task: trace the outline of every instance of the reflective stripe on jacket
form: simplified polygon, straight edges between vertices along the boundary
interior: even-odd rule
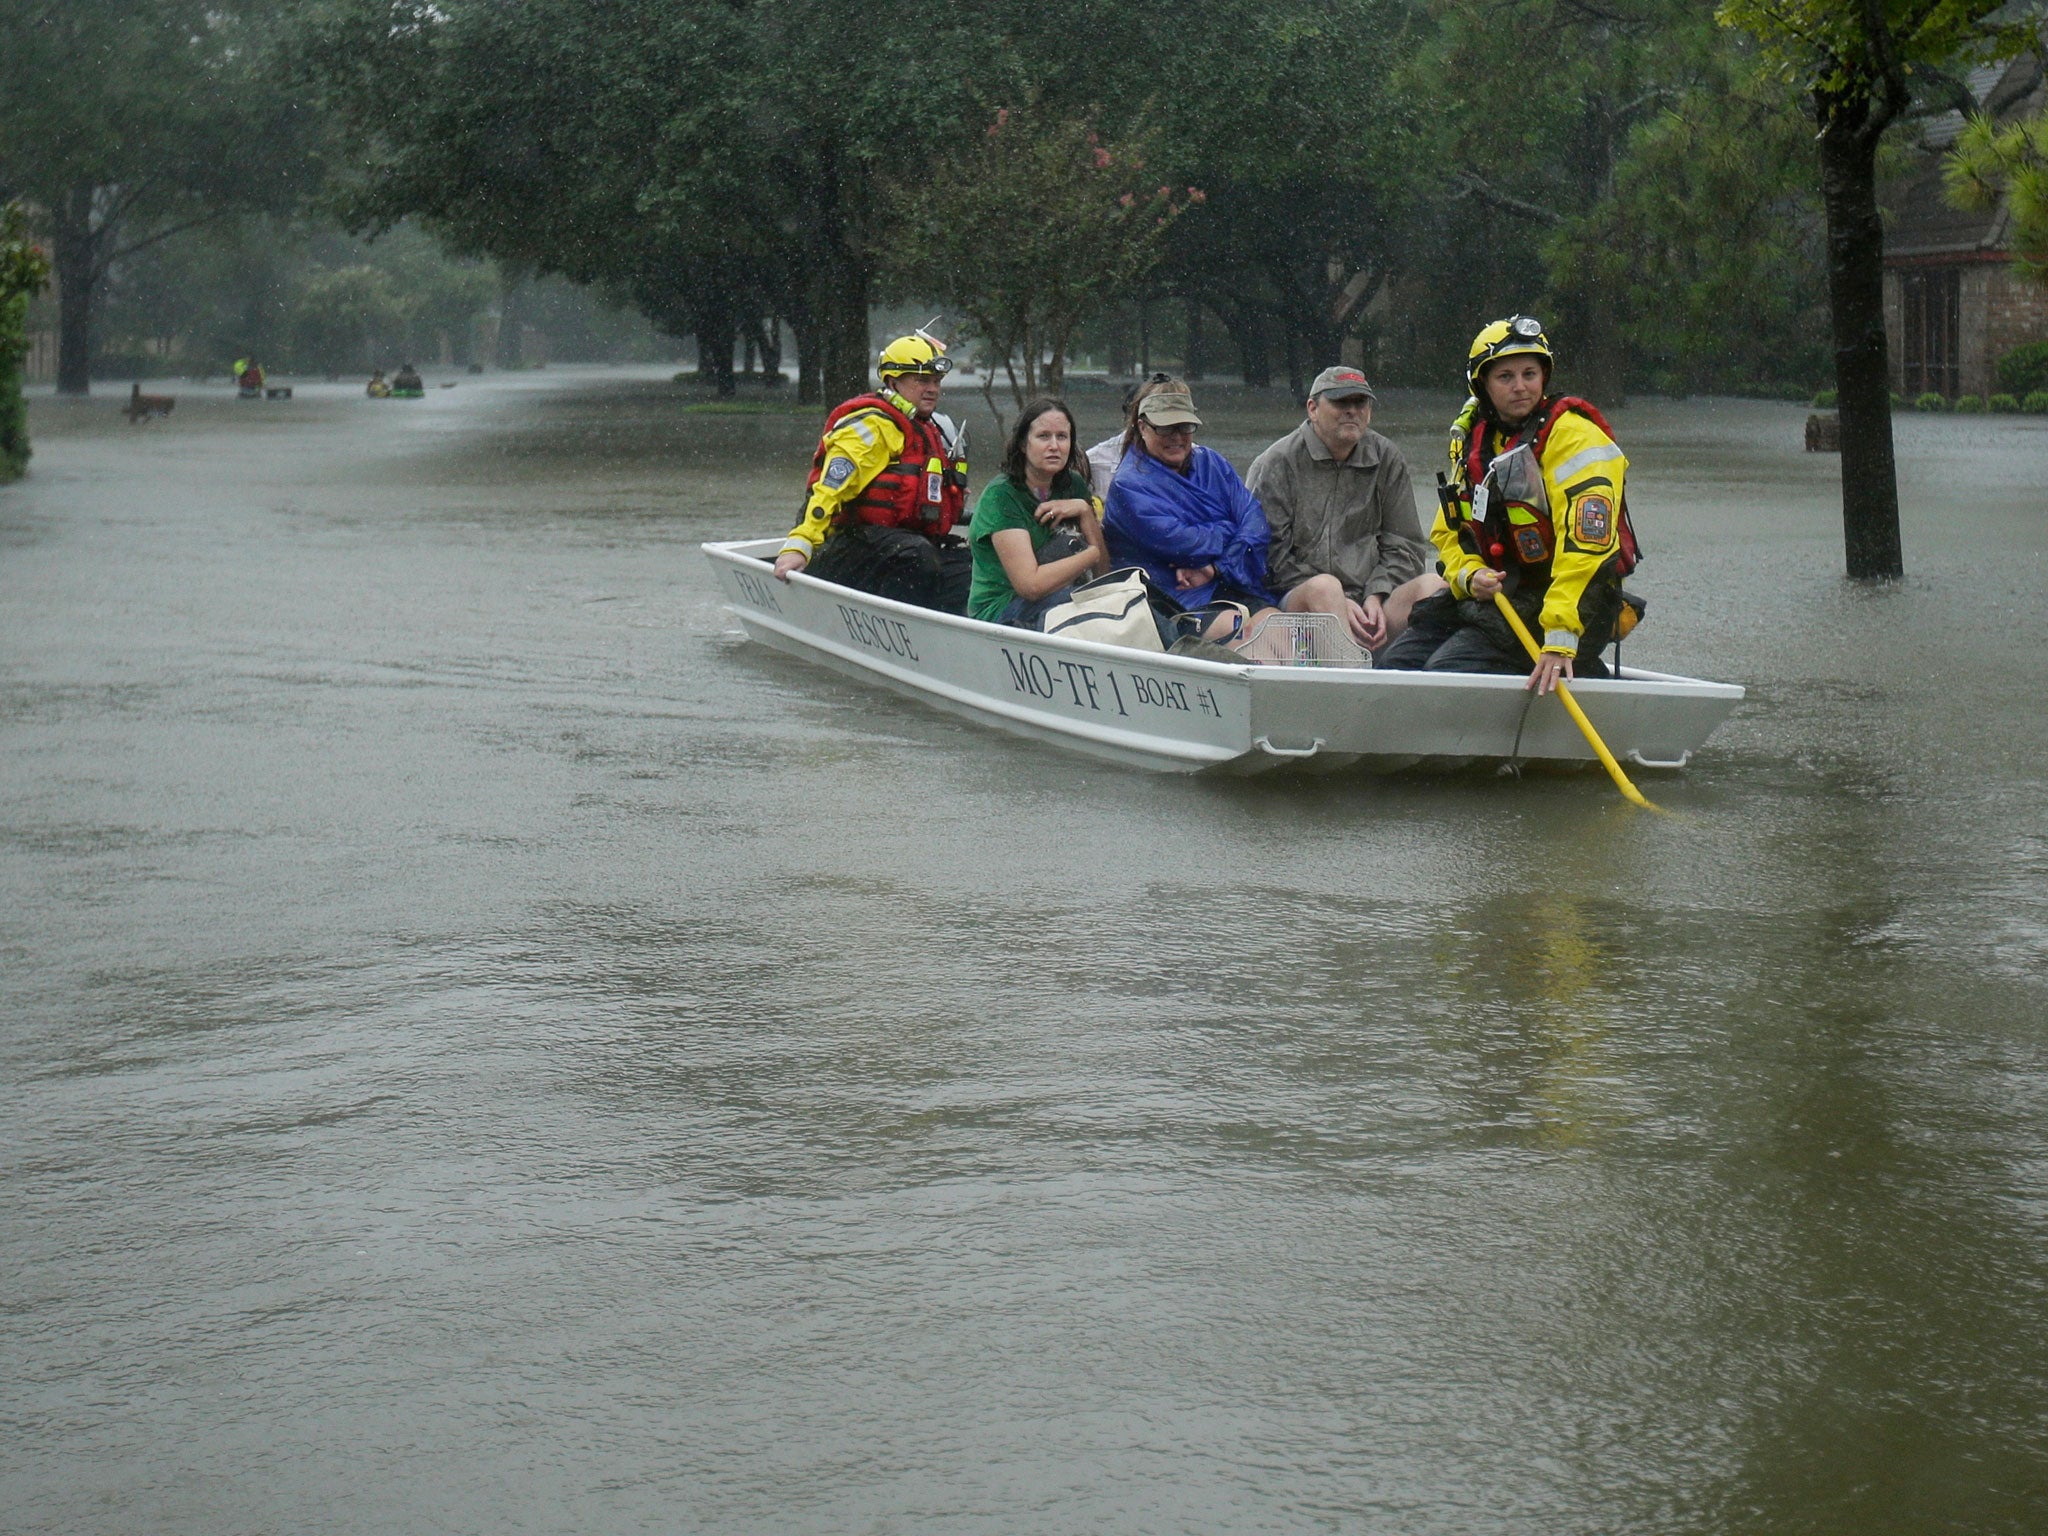
[[[835,408],[828,418],[807,481],[804,513],[782,547],[809,556],[837,529],[853,521],[918,530],[936,537],[951,531],[964,509],[967,465],[950,451],[944,433],[934,421],[910,414],[900,396],[879,393],[854,397]]]
[[[1431,533],[1455,597],[1469,598],[1471,577],[1486,567],[1503,572],[1509,597],[1540,595],[1544,650],[1574,655],[1592,617],[1612,604],[1612,591],[1633,560],[1634,540],[1627,534],[1624,498],[1627,461],[1596,408],[1576,397],[1556,397],[1539,406],[1536,429],[1510,434],[1469,410],[1453,433],[1456,486],[1440,508]],[[1538,473],[1518,475],[1510,456],[1528,455]]]

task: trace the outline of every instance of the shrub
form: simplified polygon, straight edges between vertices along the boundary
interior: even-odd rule
[[[1838,392],[1833,389],[1822,389],[1814,395],[1812,401],[1812,406],[1817,409],[1832,409],[1837,406],[1838,398]]]
[[[2022,410],[2031,414],[2048,414],[2048,390],[2035,390],[2026,395],[2021,405]]]
[[[23,351],[22,334],[27,302],[25,293],[0,297],[0,485],[18,478],[25,472],[30,453],[25,406],[21,394],[20,368]]]
[[[2014,395],[2007,393],[1996,393],[1989,397],[1988,406],[1991,413],[2004,414],[2017,413],[2020,409],[2020,402]]]
[[[2048,340],[2023,345],[2014,349],[1998,361],[1996,369],[1999,384],[2004,391],[2019,396],[2040,391],[2048,391]]]
[[[1967,394],[1957,397],[1952,409],[1958,414],[1983,414],[1986,408],[1984,398],[1974,394]]]
[[[43,251],[27,239],[25,214],[18,203],[0,204],[0,484],[18,478],[25,470],[30,454],[25,409],[21,394],[21,363],[26,350],[24,327],[28,298],[40,290],[49,276],[49,263]]]
[[[1922,412],[1940,412],[1948,409],[1948,402],[1939,392],[1929,391],[1918,396],[1913,403],[1915,409]]]

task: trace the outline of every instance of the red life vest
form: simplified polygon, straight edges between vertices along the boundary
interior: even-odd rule
[[[1526,441],[1539,466],[1554,425],[1570,410],[1586,416],[1612,440],[1614,435],[1603,414],[1589,400],[1565,395],[1547,401],[1532,436],[1528,425],[1498,453],[1489,454],[1484,447],[1490,434],[1483,423],[1476,423],[1467,446],[1464,464],[1466,491],[1464,525],[1471,535],[1466,546],[1493,568],[1506,574],[1511,559],[1524,566],[1548,566],[1555,554],[1556,526],[1552,516],[1538,516],[1533,524],[1513,524],[1509,519],[1509,503],[1503,498],[1493,498],[1483,521],[1470,517],[1470,490],[1482,484],[1493,459]],[[1640,551],[1624,495],[1619,510],[1617,576],[1628,576],[1640,561]]]
[[[833,429],[850,416],[864,411],[884,414],[904,436],[901,453],[840,508],[839,525],[856,520],[883,527],[907,528],[937,537],[947,534],[961,518],[965,503],[966,464],[952,460],[938,426],[930,420],[908,415],[881,394],[865,394],[843,402],[829,414],[806,486],[806,506],[828,463],[827,441]]]

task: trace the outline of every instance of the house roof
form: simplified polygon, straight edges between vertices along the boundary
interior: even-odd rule
[[[1888,213],[1885,262],[1894,265],[1918,264],[1936,258],[1959,260],[1995,258],[2005,254],[2011,222],[2002,199],[1991,210],[1973,211],[1955,208],[1945,197],[1942,175],[1945,158],[1965,125],[1961,111],[1951,111],[1927,120],[1910,169],[1884,187],[1880,199]],[[1981,113],[1999,121],[2040,110],[2048,98],[2041,57],[2031,53],[2008,63],[1972,69],[1965,82]]]

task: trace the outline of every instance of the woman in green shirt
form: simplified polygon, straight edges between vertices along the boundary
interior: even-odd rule
[[[1077,444],[1073,414],[1061,400],[1042,397],[1026,406],[1009,435],[1002,472],[981,493],[968,531],[973,571],[967,612],[975,619],[1040,630],[1047,611],[1066,599],[1071,585],[1108,570],[1108,554],[1100,523],[1101,503],[1090,492],[1087,461]],[[1048,550],[1055,537],[1063,542]]]

